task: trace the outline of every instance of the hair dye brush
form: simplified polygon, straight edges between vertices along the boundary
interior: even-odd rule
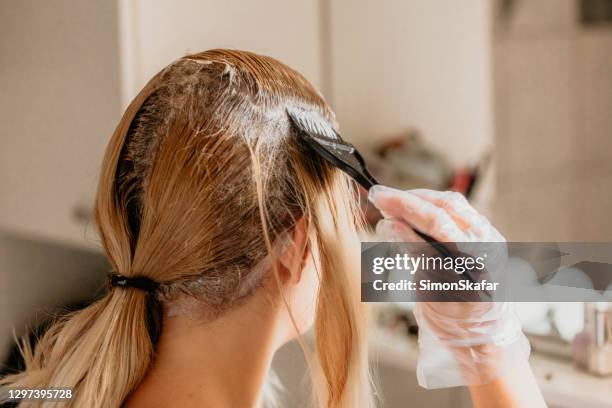
[[[328,162],[350,176],[368,191],[374,185],[379,184],[369,172],[362,157],[355,147],[341,138],[339,134],[328,121],[317,112],[294,107],[287,107],[286,111],[292,123],[299,131],[299,136],[308,146]],[[413,228],[417,234],[436,249],[442,256],[451,257],[449,249],[431,237]]]

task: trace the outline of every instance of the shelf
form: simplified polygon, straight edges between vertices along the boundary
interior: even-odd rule
[[[537,353],[532,353],[530,364],[546,401],[551,407],[566,408],[578,407],[585,408],[610,408],[612,404],[612,377],[601,378],[579,371],[572,366],[571,362],[556,359]],[[401,335],[379,330],[372,330],[370,334],[370,354],[374,365],[389,366],[411,372],[416,372],[418,353],[418,346],[416,338],[408,338]]]

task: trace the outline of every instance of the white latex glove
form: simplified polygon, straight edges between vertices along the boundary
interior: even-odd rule
[[[525,360],[530,354],[529,344],[523,333],[511,303],[500,302],[417,302],[415,312],[419,327],[419,337],[420,353],[417,374],[420,385],[426,388],[437,388],[464,385],[484,384],[504,374],[519,359]],[[376,226],[376,232],[386,240],[405,242],[425,242],[412,227],[440,242],[453,242],[461,252],[475,255],[472,250],[481,251],[486,247],[494,250],[488,250],[488,270],[499,270],[505,262],[507,255],[505,240],[486,218],[473,209],[463,195],[455,192],[441,192],[423,189],[402,191],[382,186],[375,186],[370,189],[369,199],[381,212],[384,217]]]

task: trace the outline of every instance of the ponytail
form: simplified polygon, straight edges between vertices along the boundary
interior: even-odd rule
[[[43,407],[119,407],[130,392],[142,379],[152,359],[153,353],[153,344],[148,333],[147,320],[147,299],[150,295],[141,290],[130,288],[123,289],[117,288],[95,303],[56,322],[39,340],[34,351],[25,340],[21,345],[25,362],[25,370],[18,374],[10,375],[0,380],[0,384],[11,387],[28,388],[73,387],[73,399],[61,405],[56,402],[37,403],[23,402],[22,407],[38,406]]]

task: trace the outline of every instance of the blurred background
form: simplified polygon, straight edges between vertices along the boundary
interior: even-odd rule
[[[124,108],[153,74],[183,54],[213,48],[244,49],[270,55],[299,70],[322,91],[338,115],[342,135],[362,149],[375,175],[385,183],[400,188],[425,187],[460,191],[499,228],[509,241],[612,241],[612,28],[612,0],[296,0],[220,1],[198,0],[1,0],[0,5],[0,251],[0,360],[5,368],[16,364],[12,337],[42,325],[55,312],[82,306],[100,293],[108,269],[90,216],[103,150]],[[612,407],[612,334],[609,303],[522,303],[517,306],[533,345],[532,364],[550,407]],[[464,388],[427,392],[417,387],[414,370],[417,356],[410,304],[377,305],[371,345],[385,406],[470,407]],[[274,365],[286,389],[285,407],[302,406],[306,388],[303,384],[305,366],[298,347],[289,344],[277,357]]]

